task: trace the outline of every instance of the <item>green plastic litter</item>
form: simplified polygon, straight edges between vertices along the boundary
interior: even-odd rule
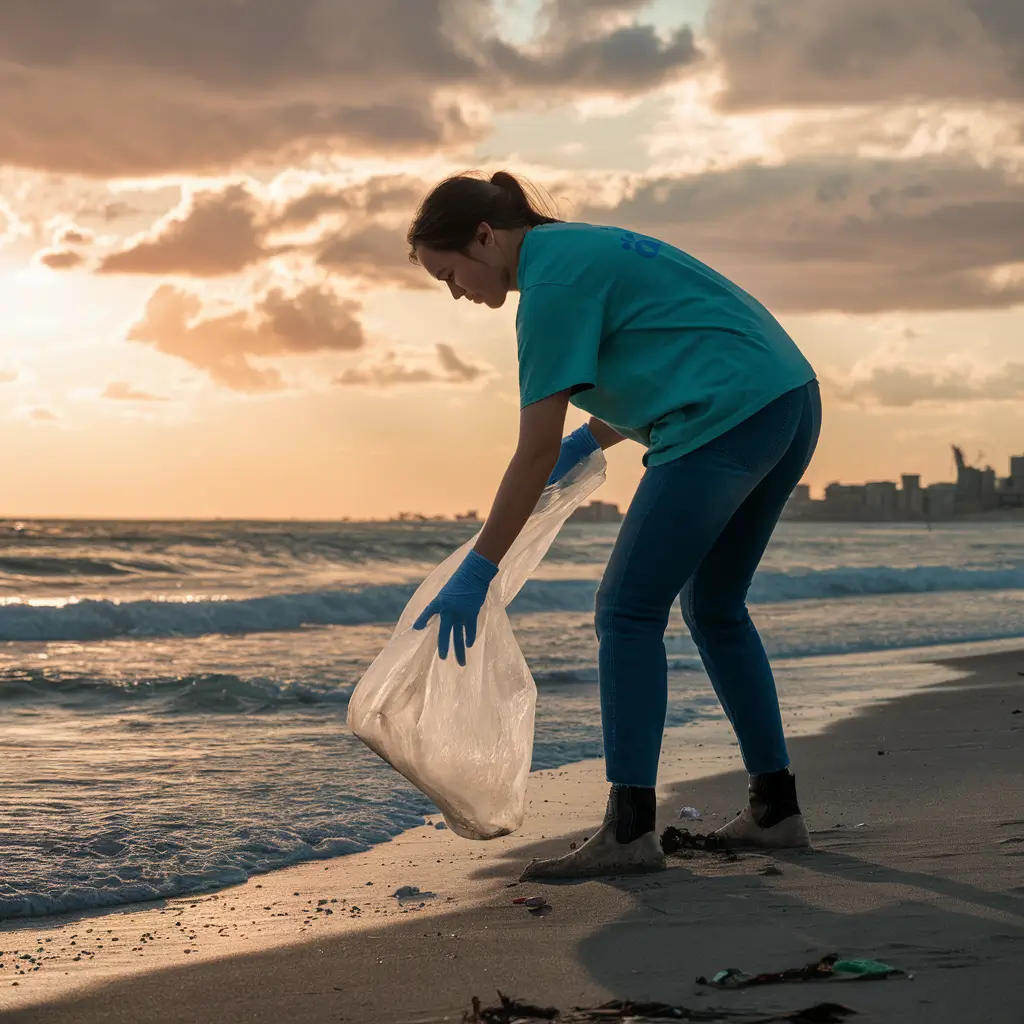
[[[743,972],[736,968],[730,968],[718,972],[713,977],[711,983],[717,985],[723,985],[732,978],[741,978],[748,977]]]
[[[837,960],[831,967],[834,974],[846,974],[862,978],[883,978],[892,975],[900,975],[906,973],[902,970],[872,959]]]

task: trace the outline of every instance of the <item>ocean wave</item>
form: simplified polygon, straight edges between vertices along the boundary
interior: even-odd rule
[[[108,559],[77,556],[36,555],[32,556],[0,556],[0,575],[19,578],[53,578],[57,577],[82,578],[111,577],[152,574],[182,574],[185,570],[171,562],[148,559]]]
[[[751,603],[769,603],[798,600],[947,592],[1016,590],[1024,588],[1024,565],[1000,568],[971,568],[936,565],[922,565],[905,567],[876,566],[864,567],[838,567],[821,570],[797,569],[784,572],[767,571],[756,574],[748,596]]]
[[[160,677],[100,678],[58,670],[14,668],[0,671],[0,703],[55,701],[65,706],[87,707],[145,702],[151,709],[168,713],[217,712],[232,713],[261,712],[330,704],[345,705],[353,687],[321,687],[264,678],[245,678],[229,673],[202,673]]]
[[[203,598],[123,601],[86,599],[57,606],[12,603],[0,606],[0,641],[79,641],[120,637],[164,637],[251,633],[293,630],[308,626],[394,624],[416,588],[409,584],[385,584],[237,599]],[[754,579],[748,599],[758,604],[794,601],[939,592],[1024,590],[1024,567],[964,569],[944,566],[887,567],[886,566],[760,572]],[[593,608],[597,585],[593,580],[530,580],[510,606],[513,613],[570,612],[589,613]]]

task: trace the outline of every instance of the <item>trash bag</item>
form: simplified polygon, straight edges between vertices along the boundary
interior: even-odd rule
[[[532,515],[502,562],[479,615],[476,643],[467,650],[467,666],[460,667],[452,654],[442,662],[437,652],[439,622],[436,616],[424,631],[413,630],[413,623],[475,545],[479,532],[444,561],[422,583],[405,608],[391,638],[359,682],[350,699],[347,720],[352,733],[436,803],[450,828],[464,838],[485,840],[514,832],[524,820],[526,780],[532,756],[537,687],[515,638],[505,609],[543,558],[567,517],[605,480],[606,460],[598,449],[554,485],[545,488]]]

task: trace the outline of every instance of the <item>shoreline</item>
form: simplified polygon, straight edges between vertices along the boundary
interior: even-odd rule
[[[783,878],[770,883],[754,873],[766,858],[749,855],[730,865],[708,856],[678,862],[664,875],[563,886],[532,886],[547,895],[555,909],[541,921],[511,907],[506,887],[529,858],[562,851],[588,833],[583,827],[564,834],[567,821],[593,825],[600,819],[607,788],[599,762],[583,762],[531,776],[530,815],[520,834],[486,844],[472,844],[425,825],[363,854],[291,866],[214,893],[75,914],[66,919],[17,919],[0,927],[0,949],[42,948],[39,971],[15,975],[8,955],[0,975],[0,1011],[36,1004],[36,1008],[4,1014],[4,1019],[31,1021],[180,1021],[200,1019],[168,1004],[167,985],[190,995],[196,1007],[234,991],[250,1020],[271,1020],[273,996],[263,991],[258,1007],[251,1000],[265,972],[284,988],[321,991],[323,1016],[311,1006],[302,1012],[311,1021],[338,1019],[338,993],[322,976],[324,963],[360,965],[339,988],[363,1007],[353,1019],[387,1020],[467,1006],[472,995],[490,996],[494,987],[565,1007],[596,996],[668,999],[668,989],[685,1005],[705,1005],[710,997],[694,995],[692,977],[731,965],[758,971],[810,962],[810,950],[784,954],[772,942],[759,950],[737,926],[736,913],[748,931],[759,927],[740,911],[744,903],[796,885],[787,913],[825,912],[830,900],[877,902],[878,872],[908,872],[885,862],[877,843],[894,819],[891,809],[920,779],[899,727],[930,704],[965,703],[963,693],[987,688],[976,680],[1024,661],[1015,649],[973,658],[947,657],[940,665],[887,655],[901,678],[916,664],[922,685],[883,703],[869,703],[836,721],[787,721],[800,790],[817,846],[814,869],[802,867],[800,855],[779,855]],[[682,803],[701,807],[708,832],[741,806],[745,783],[731,736],[718,719],[672,729],[663,755],[659,828],[671,823]],[[682,928],[682,949],[692,947],[694,920],[678,921],[682,897],[700,906],[701,946],[727,932],[743,957],[720,953],[723,962],[692,962],[671,978],[646,969],[664,950],[648,950],[636,975],[607,960],[606,939],[623,928],[643,948],[649,924]],[[1009,929],[1006,950],[1022,951],[1019,894],[1000,895],[998,863],[987,867],[996,904],[988,906],[969,883],[956,877],[924,891],[958,902],[979,903]],[[816,1001],[806,985],[715,995],[712,1002],[756,1006],[773,999],[797,1006]],[[890,885],[918,888],[933,869],[946,875],[965,853],[930,851],[923,870]],[[388,895],[401,885],[414,885],[438,895],[401,905]],[[404,994],[380,985],[398,968],[407,980]],[[928,847],[927,829],[914,817],[915,851]],[[874,779],[881,770],[890,781],[881,796],[857,772]],[[421,957],[448,978],[427,985]],[[1010,865],[1020,822],[1007,820]],[[984,794],[1009,784],[998,777],[984,780]],[[900,964],[898,953],[857,952]],[[501,944],[505,933],[522,938],[522,949]],[[957,714],[948,727],[964,731],[967,714]],[[665,896],[669,910],[650,904],[650,893]],[[228,1004],[220,1001],[217,1019],[232,1020]],[[825,896],[820,891],[823,876],[835,876]],[[900,983],[871,987],[892,995]],[[878,736],[863,753],[865,731]],[[65,951],[49,961],[47,946]],[[978,854],[966,837],[958,845]],[[1013,692],[1001,682],[991,692]]]
[[[0,919],[0,936],[4,929],[38,922],[40,930],[48,923],[62,925],[86,916],[141,911],[175,901],[196,901],[285,872],[298,871],[354,857],[366,856],[420,827],[415,826],[395,832],[366,849],[351,853],[293,861],[264,871],[254,872],[241,881],[224,881],[202,889],[171,893],[144,899],[81,907],[42,914],[18,915]],[[905,677],[900,680],[903,685],[922,686],[931,684],[937,662],[925,657],[931,651],[946,653],[963,648],[968,651],[993,651],[1017,644],[1018,638],[996,638],[969,640],[932,647],[893,647],[867,651],[836,652],[772,659],[777,671],[785,672],[797,668],[810,669],[817,679],[819,672],[849,669],[860,663],[871,665],[882,661],[888,669],[898,662],[909,663],[918,678],[912,681]],[[794,679],[787,679],[786,692],[779,693],[788,736],[804,735],[824,728],[837,714],[855,714],[882,696],[879,692],[861,684],[852,689],[833,693],[828,709],[805,706],[799,697]],[[717,722],[709,723],[705,712],[698,711],[692,720],[680,726],[666,728],[665,747],[675,738],[684,744],[693,739],[698,726],[709,729],[712,742],[735,748],[735,743],[720,713],[711,717]],[[600,764],[600,759],[582,758],[531,772],[539,778],[546,773],[564,771],[578,765]],[[698,661],[694,667],[681,670],[684,674],[703,673]],[[424,816],[432,824],[441,822],[440,813]],[[689,765],[689,772],[703,772],[700,765]],[[702,748],[709,737],[702,737],[696,745]],[[665,787],[663,771],[658,789]],[[538,701],[545,699],[541,690]]]

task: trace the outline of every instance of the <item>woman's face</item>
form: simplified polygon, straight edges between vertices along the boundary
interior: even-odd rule
[[[504,303],[512,283],[510,270],[503,252],[501,236],[507,232],[495,233],[488,224],[482,223],[466,252],[436,250],[423,245],[417,247],[416,251],[419,262],[431,276],[446,283],[455,300],[464,296],[472,301],[484,304],[493,309],[500,308]]]

